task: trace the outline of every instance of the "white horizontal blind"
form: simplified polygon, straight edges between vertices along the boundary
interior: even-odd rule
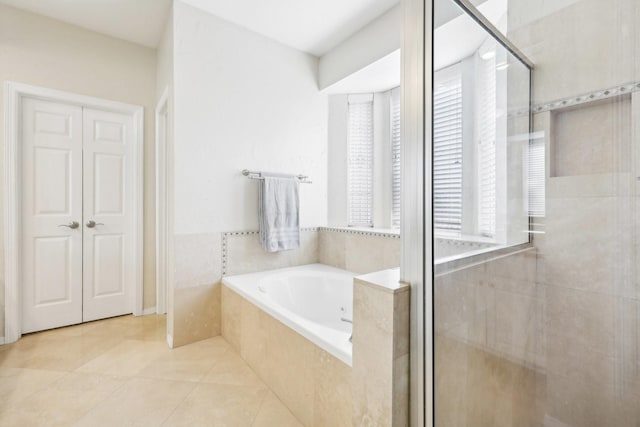
[[[462,163],[463,159],[462,146],[463,123],[462,114],[462,84],[461,77],[459,73],[454,76],[441,81],[436,81],[434,93],[433,117],[434,121],[433,160],[433,192],[434,228],[439,230],[457,234],[461,233],[462,223]]]
[[[544,137],[541,138],[535,138],[530,141],[528,148],[528,167],[527,182],[528,204],[528,215],[531,217],[545,217],[545,142]]]
[[[373,155],[374,151],[373,142],[373,95],[349,95],[348,120],[348,225],[369,227],[373,226]]]
[[[392,157],[392,210],[391,219],[392,227],[396,228],[400,226],[400,205],[401,183],[400,151],[401,149],[401,127],[400,118],[401,114],[400,105],[400,91],[398,87],[391,91],[390,102],[391,153]]]
[[[496,234],[496,110],[497,106],[496,99],[496,64],[495,57],[482,61],[479,74],[479,96],[478,111],[479,115],[478,130],[479,134],[478,149],[478,180],[479,184],[478,195],[479,204],[478,215],[479,233],[485,236],[492,237]]]

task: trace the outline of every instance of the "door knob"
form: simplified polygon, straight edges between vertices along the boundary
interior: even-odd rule
[[[68,224],[62,224],[57,227],[67,227],[71,229],[76,229],[78,228],[80,224],[76,221],[74,221]]]
[[[93,228],[98,225],[105,225],[102,223],[96,223],[95,221],[91,220],[85,225],[89,228]]]

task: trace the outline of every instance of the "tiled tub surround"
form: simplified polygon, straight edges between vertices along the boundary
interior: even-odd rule
[[[392,233],[334,228],[319,228],[319,239],[318,262],[360,274],[364,274],[400,266],[400,235]]]
[[[353,426],[403,427],[408,425],[409,392],[409,328],[410,286],[399,282],[399,268],[358,276],[354,282],[353,368]]]
[[[301,266],[228,277],[223,278],[223,285],[249,301],[268,314],[281,322],[348,365],[352,363],[350,338],[352,330],[350,321],[353,317],[353,287],[354,273],[321,264]]]
[[[316,345],[229,288],[222,285],[222,335],[247,363],[302,423],[306,426],[352,426],[352,376],[351,367]]]
[[[400,266],[400,235],[395,234],[349,229],[320,228],[304,228],[301,233],[301,247],[297,250],[267,253],[260,247],[257,231],[224,232],[175,235],[175,272],[174,307],[173,341],[174,347],[215,336],[220,334],[220,322],[221,280],[223,276],[243,274],[316,263],[321,263],[361,274]]]

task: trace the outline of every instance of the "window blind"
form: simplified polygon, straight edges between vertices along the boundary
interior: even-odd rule
[[[348,226],[360,226],[369,227],[373,226],[373,95],[351,95],[349,98],[348,113]]]
[[[534,138],[530,142],[528,148],[528,160],[527,164],[528,168],[527,178],[528,208],[528,215],[531,217],[545,217],[545,142],[544,137]]]
[[[401,138],[401,124],[400,119],[401,115],[400,98],[400,88],[396,88],[391,91],[390,102],[391,155],[392,157],[392,206],[391,219],[392,227],[396,228],[400,226],[400,206],[401,184],[401,166],[400,162]]]
[[[490,237],[494,237],[496,230],[496,128],[496,61],[494,57],[482,61],[479,70],[479,97],[478,112],[479,116],[478,127],[479,136],[478,145],[478,198],[479,202],[478,209],[478,225],[480,234]]]
[[[451,233],[460,234],[462,226],[462,163],[463,159],[462,146],[463,121],[462,116],[462,84],[461,77],[459,73],[454,76],[436,82],[434,93],[433,118],[433,152],[433,192],[434,228]]]

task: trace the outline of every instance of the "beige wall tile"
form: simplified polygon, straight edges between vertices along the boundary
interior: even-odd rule
[[[174,321],[173,346],[176,347],[219,335],[221,332],[221,290],[222,284],[218,282],[213,285],[201,286],[177,289],[174,292]]]
[[[638,287],[632,281],[631,267],[633,261],[629,255],[633,247],[631,230],[633,230],[631,199],[626,197],[586,198],[575,198],[568,197],[561,199],[550,199],[546,202],[548,207],[545,264],[545,277],[546,283],[570,288],[616,295],[636,296]]]
[[[338,268],[345,269],[346,267],[346,233],[341,233],[324,230],[319,231],[319,262],[328,265]]]
[[[268,363],[269,363],[267,383],[274,392],[300,421],[305,425],[313,425],[314,415],[314,392],[315,386],[313,369],[315,345],[288,327],[274,319],[269,325]]]
[[[399,239],[379,236],[371,236],[352,234],[347,234],[345,241],[345,269],[357,273],[363,274],[393,268],[399,267],[399,258],[400,250]]]
[[[314,364],[313,369],[315,386],[313,403],[314,411],[313,426],[348,427],[352,426],[352,368],[318,347],[314,348]]]
[[[631,98],[629,94],[624,97],[586,104],[567,110],[558,111],[552,115],[551,156],[551,165],[550,176],[564,176],[587,175],[616,172],[629,172],[631,167],[630,161],[631,135]]]
[[[545,327],[547,331],[553,331],[564,340],[556,343],[565,347],[577,343],[583,346],[607,355],[614,355],[616,333],[614,312],[615,306],[615,298],[602,294],[550,286],[546,289],[546,320]]]
[[[270,366],[266,355],[270,354],[269,351],[269,332],[271,328],[270,324],[276,320],[253,304],[245,299],[243,299],[241,308],[242,313],[240,351],[242,357],[256,372],[264,381],[268,381]]]
[[[369,425],[386,426],[391,425],[393,416],[393,370],[394,352],[393,329],[394,311],[393,294],[362,284],[357,278],[354,287],[353,365],[353,423],[357,426],[365,426]]]
[[[320,230],[319,235],[319,262],[328,265],[362,274],[400,267],[400,239],[392,237],[363,235],[351,233],[326,230]]]
[[[221,325],[221,332],[223,336],[236,352],[240,352],[241,345],[242,317],[242,297],[223,285],[221,289],[221,310],[222,314]]]
[[[222,233],[203,233],[201,234],[182,234],[174,236],[175,242],[175,289],[180,288],[207,285],[211,285],[218,282],[222,276]]]
[[[409,393],[410,387],[409,383],[410,365],[409,367],[410,359],[408,353],[394,359],[393,372],[393,405],[392,422],[394,427],[404,427],[409,425],[409,416],[410,398]]]
[[[407,287],[406,290],[399,292],[395,294],[393,303],[394,305],[394,318],[393,322],[394,332],[393,331],[394,347],[393,356],[396,358],[403,356],[409,353],[410,348],[410,344],[409,340],[410,336],[410,288]]]
[[[637,31],[607,31],[611,28],[633,28],[637,13],[635,0],[621,0],[616,2],[614,7],[607,3],[597,0],[582,0],[523,27],[510,29],[509,37],[536,65],[534,73],[534,102],[539,103],[604,89],[617,85],[638,80],[638,70],[633,61],[638,56]],[[509,9],[509,16],[517,16],[519,5],[525,6],[528,2],[511,2]]]
[[[227,263],[226,272],[229,276],[300,265],[309,264],[318,262],[319,250],[319,239],[317,231],[301,231],[300,248],[295,250],[285,251],[270,253],[265,252],[260,245],[258,234],[240,235],[231,235],[227,236]]]

